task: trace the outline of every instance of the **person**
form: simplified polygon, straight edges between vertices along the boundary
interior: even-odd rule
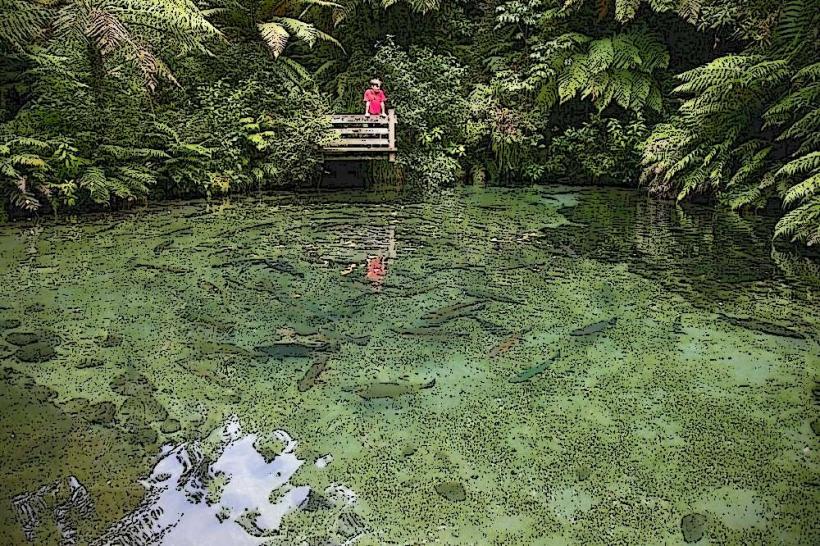
[[[375,78],[370,81],[370,88],[365,91],[364,96],[364,102],[366,103],[365,112],[365,116],[384,116],[386,115],[384,103],[387,101],[387,97],[382,89],[382,82],[378,79]]]

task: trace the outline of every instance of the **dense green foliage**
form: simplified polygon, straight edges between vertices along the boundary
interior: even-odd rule
[[[679,200],[697,192],[715,192],[733,208],[763,207],[772,196],[778,198],[789,211],[778,224],[775,234],[812,244],[820,242],[820,82],[820,64],[817,58],[818,33],[820,14],[817,4],[798,0],[786,2],[769,44],[749,49],[739,54],[726,55],[677,76],[681,83],[672,91],[686,99],[671,120],[656,127],[645,150],[646,178],[654,192],[677,193]]]
[[[490,0],[483,2],[459,0],[0,0],[0,42],[4,64],[0,81],[0,182],[7,212],[32,214],[68,206],[119,206],[151,196],[201,195],[310,184],[321,175],[321,145],[327,138],[328,112],[360,112],[362,93],[370,77],[379,76],[400,119],[400,158],[394,166],[371,165],[372,174],[410,183],[426,191],[461,181],[477,183],[561,182],[637,185],[640,179],[653,194],[680,199],[710,198],[735,208],[754,209],[779,204],[785,211],[776,235],[811,245],[820,241],[820,151],[818,147],[818,6],[816,0]]]

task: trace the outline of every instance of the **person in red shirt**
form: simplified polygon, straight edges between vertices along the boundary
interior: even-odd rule
[[[378,79],[374,79],[370,81],[371,87],[365,91],[364,98],[364,102],[366,103],[365,114],[367,116],[382,116],[386,115],[384,103],[388,100],[384,92],[381,88],[382,82]]]

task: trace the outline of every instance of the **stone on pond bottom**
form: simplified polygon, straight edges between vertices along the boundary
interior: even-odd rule
[[[436,485],[435,489],[438,494],[447,500],[453,502],[458,502],[466,500],[466,492],[463,486],[458,482],[443,482]]]
[[[35,343],[41,340],[43,338],[40,334],[33,332],[11,332],[6,337],[6,341],[12,345],[23,346]]]
[[[37,363],[45,362],[53,358],[57,354],[53,346],[45,342],[35,342],[23,346],[19,348],[16,354],[17,358],[22,362]]]
[[[705,515],[696,513],[691,513],[683,517],[681,521],[681,529],[685,543],[694,543],[699,541],[703,538],[705,530],[707,519]]]
[[[160,426],[160,431],[165,434],[171,434],[179,431],[181,427],[179,420],[170,418],[162,422]]]

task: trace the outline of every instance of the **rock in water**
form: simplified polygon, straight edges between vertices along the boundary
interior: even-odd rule
[[[514,347],[520,340],[520,335],[516,333],[506,338],[490,349],[489,354],[489,358],[494,358],[499,355],[505,353]]]
[[[308,495],[307,499],[300,506],[301,509],[309,512],[316,512],[316,511],[329,509],[334,506],[320,494],[313,490],[311,490]]]
[[[458,482],[442,482],[435,486],[435,489],[438,494],[449,501],[454,502],[460,502],[466,500],[466,492],[463,486]]]
[[[327,358],[316,360],[300,380],[297,385],[299,392],[306,392],[316,385],[320,376],[326,368]]]
[[[769,335],[798,339],[806,339],[802,333],[787,327],[772,323],[758,320],[753,318],[737,317],[732,316],[721,313],[717,313],[719,317],[732,325],[745,328]]]
[[[160,422],[164,421],[169,417],[166,408],[149,393],[142,393],[128,397],[122,404],[117,412],[117,421],[132,426],[146,426],[151,423]]]
[[[681,529],[685,543],[694,543],[699,541],[703,538],[705,530],[707,519],[705,515],[696,513],[691,513],[683,517],[681,521]]]
[[[123,340],[122,336],[116,333],[109,332],[106,337],[101,343],[101,346],[106,348],[117,347],[123,344]]]
[[[105,401],[90,406],[87,411],[86,415],[89,422],[96,424],[104,424],[111,423],[115,416],[117,408],[113,402]]]
[[[367,527],[363,519],[358,514],[351,512],[346,512],[339,515],[336,524],[336,532],[349,541],[351,541],[365,532]]]
[[[181,427],[180,420],[169,418],[161,423],[160,427],[160,431],[165,434],[171,434],[179,431]]]

